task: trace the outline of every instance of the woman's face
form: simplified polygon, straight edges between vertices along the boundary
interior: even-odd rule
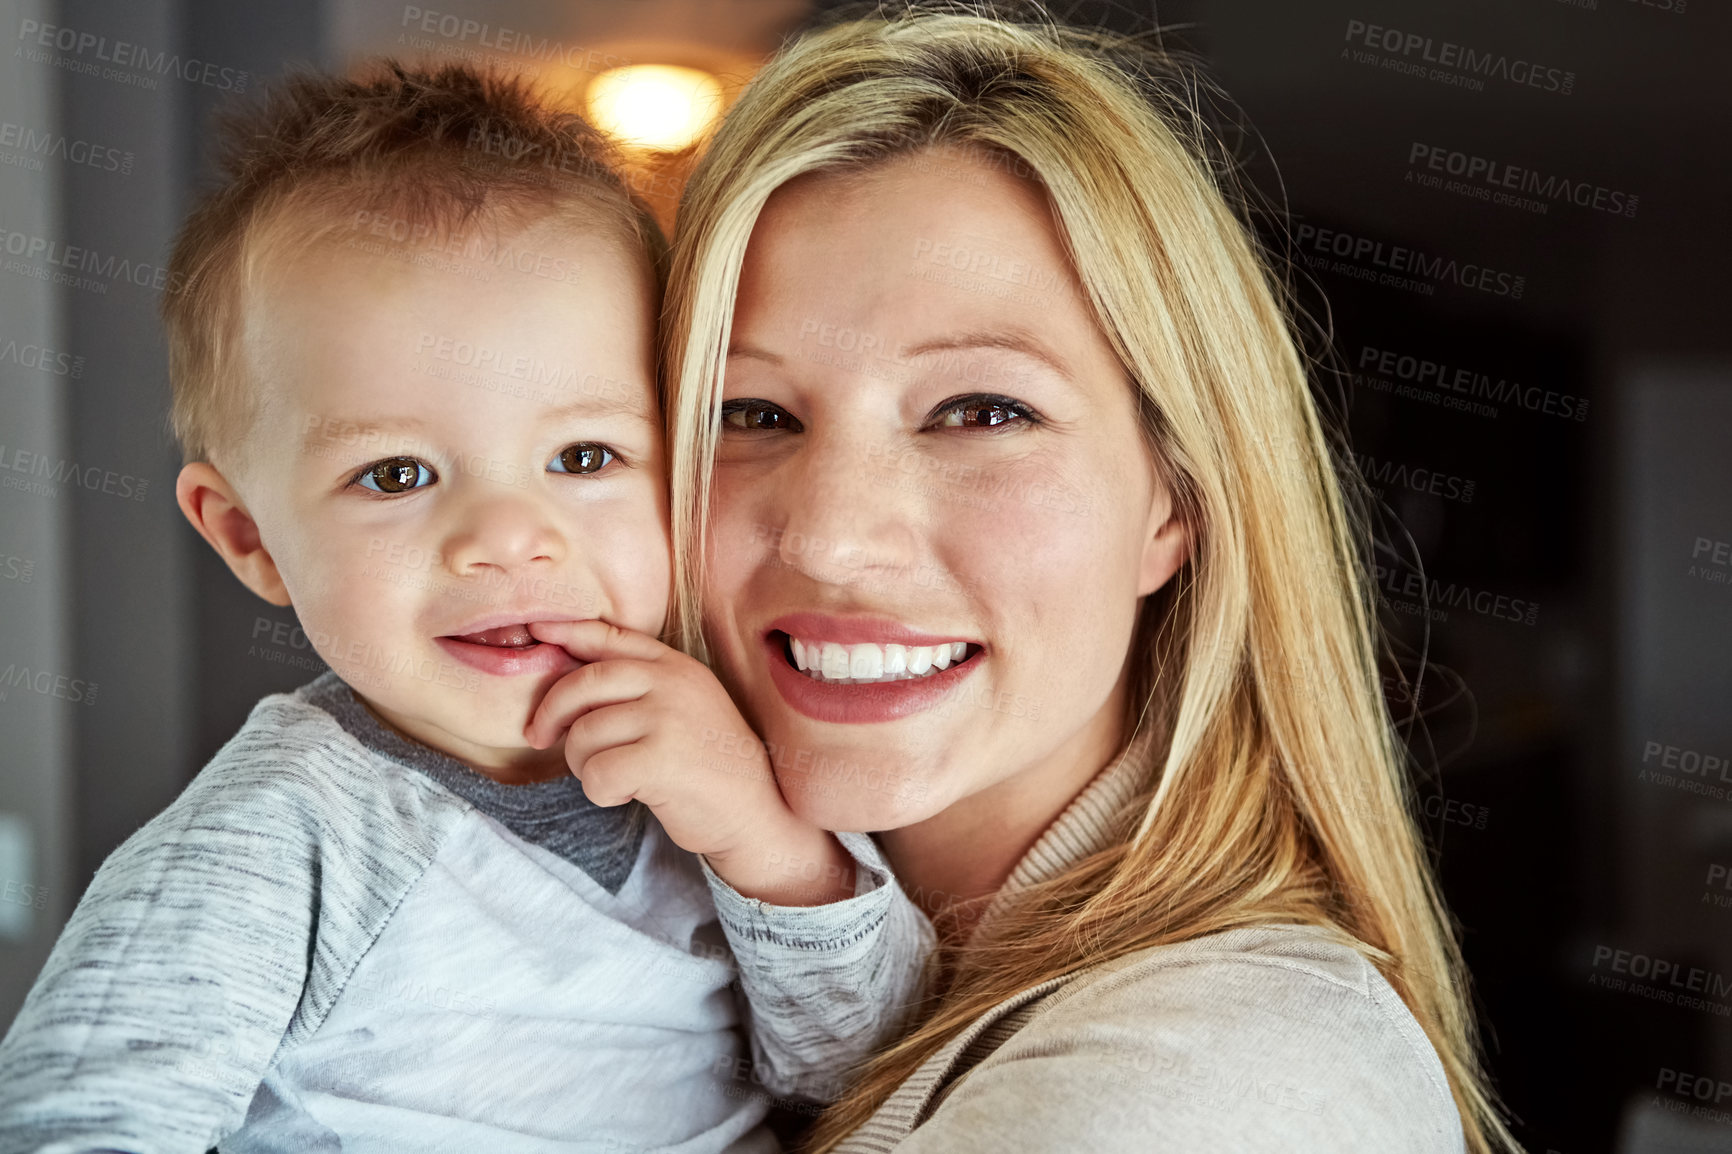
[[[743,267],[725,375],[723,430],[715,464],[705,628],[721,676],[770,750],[784,793],[797,812],[831,830],[903,828],[966,801],[985,819],[999,806],[1063,805],[1098,771],[1120,742],[1128,650],[1139,598],[1163,584],[1185,557],[1186,540],[1140,432],[1132,384],[1088,310],[1040,188],[983,156],[927,149],[860,173],[808,175],[778,190],[758,219]]]

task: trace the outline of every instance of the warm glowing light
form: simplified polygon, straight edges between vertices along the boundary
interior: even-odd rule
[[[590,119],[598,128],[630,146],[659,151],[676,151],[695,143],[720,115],[722,87],[713,75],[696,69],[666,65],[632,65],[609,70],[597,76],[588,89],[587,102]]]

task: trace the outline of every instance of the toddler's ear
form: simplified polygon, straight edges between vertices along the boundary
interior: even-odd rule
[[[207,462],[194,462],[184,466],[176,481],[176,501],[191,524],[212,546],[247,587],[273,605],[288,607],[290,599],[275,563],[262,542],[256,522],[245,509],[236,490],[214,466]]]

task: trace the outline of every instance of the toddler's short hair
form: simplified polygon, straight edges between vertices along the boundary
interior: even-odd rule
[[[267,242],[288,220],[311,224],[292,238],[299,248],[348,228],[398,245],[447,240],[474,224],[529,224],[548,216],[570,216],[577,225],[610,229],[642,256],[658,298],[666,276],[667,244],[652,214],[624,177],[616,148],[581,117],[548,104],[521,78],[453,65],[419,69],[384,59],[357,80],[312,72],[290,76],[270,90],[263,100],[226,115],[219,128],[219,184],[199,201],[178,235],[169,266],[180,289],[163,300],[173,398],[171,424],[187,462],[208,459],[213,449],[238,442],[256,414],[258,399],[237,356],[242,300]]]

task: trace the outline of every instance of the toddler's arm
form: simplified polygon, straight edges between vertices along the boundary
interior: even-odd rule
[[[330,967],[334,959],[313,947],[363,921],[364,902],[319,905],[320,877],[337,866],[318,833],[331,806],[316,787],[253,761],[235,765],[235,739],[170,807],[127,840],[101,867],[73,914],[0,1048],[0,1150],[204,1152],[242,1124],[249,1104],[301,1003],[319,1000],[308,973]]]
[[[644,801],[678,846],[700,855],[749,1000],[757,1077],[772,1093],[821,1100],[838,1094],[848,1069],[894,1036],[922,989],[925,963],[935,941],[930,923],[900,889],[869,836],[828,834],[791,812],[778,789],[766,752],[709,668],[661,642],[599,621],[532,624],[531,633],[589,663],[552,685],[525,730],[529,744],[542,749],[563,738],[568,763],[597,805]]]
[[[751,1008],[751,1039],[757,1078],[774,1095],[826,1102],[838,1097],[852,1068],[897,1037],[924,988],[926,963],[935,943],[932,925],[895,881],[875,842],[866,834],[835,834],[852,857],[859,891],[855,897],[819,906],[780,906],[741,895],[705,862],[705,872]],[[788,872],[798,875],[809,872],[803,863],[789,861]]]

